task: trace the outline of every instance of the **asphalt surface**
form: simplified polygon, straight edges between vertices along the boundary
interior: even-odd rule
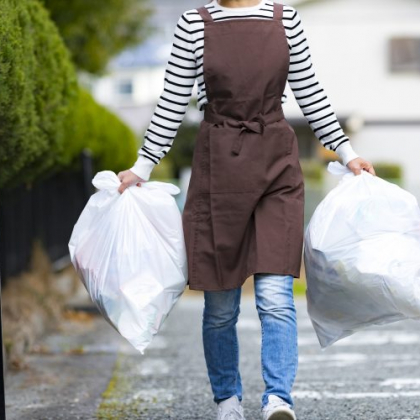
[[[94,316],[91,322],[68,321],[59,331],[44,338],[39,344],[39,351],[28,355],[29,369],[22,372],[9,374],[6,379],[7,420],[110,419],[215,419],[215,409],[205,366],[201,339],[202,295],[198,293],[193,297],[184,295],[176,305],[160,332],[143,356],[99,316]],[[325,350],[321,350],[306,311],[306,300],[296,297],[299,333],[299,367],[293,393],[298,420],[393,420],[420,419],[420,323],[413,321],[405,321],[369,329],[342,340]],[[260,352],[260,325],[252,296],[243,296],[238,329],[240,344],[240,363],[244,395],[244,409],[247,420],[260,419],[260,400],[264,385],[261,377]]]

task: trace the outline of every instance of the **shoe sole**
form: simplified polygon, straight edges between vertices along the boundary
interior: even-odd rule
[[[294,413],[285,408],[282,408],[282,409],[275,412],[271,414],[267,420],[296,420]]]

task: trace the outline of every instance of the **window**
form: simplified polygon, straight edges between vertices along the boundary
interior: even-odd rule
[[[125,96],[131,96],[133,92],[133,84],[131,80],[123,80],[117,82],[117,90],[118,94]]]
[[[389,40],[389,63],[391,73],[411,72],[420,73],[420,37],[396,37]]]

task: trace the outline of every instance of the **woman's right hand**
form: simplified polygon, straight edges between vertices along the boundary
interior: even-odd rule
[[[360,174],[362,170],[364,170],[370,173],[375,176],[377,176],[376,175],[375,171],[371,162],[364,159],[360,157],[356,157],[358,158],[353,159],[348,162],[346,166],[356,175]]]
[[[121,183],[120,188],[119,186],[118,191],[121,195],[122,194],[126,188],[134,184],[135,184],[140,187],[141,187],[141,182],[147,182],[129,170],[125,170],[118,173],[118,178],[120,179]]]

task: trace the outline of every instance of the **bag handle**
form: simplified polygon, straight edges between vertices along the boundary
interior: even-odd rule
[[[349,168],[338,161],[333,161],[335,162],[329,162],[327,168],[328,172],[329,172],[334,175],[344,175],[348,173],[353,173]]]
[[[117,190],[121,184],[121,183],[117,175],[112,171],[108,170],[104,170],[97,173],[92,180],[92,184],[99,190],[108,190],[110,191]],[[140,189],[143,188],[149,189],[151,190],[156,189],[167,192],[172,195],[176,195],[180,193],[180,188],[175,185],[171,183],[164,182],[158,181],[149,181],[145,182],[142,182]],[[134,187],[138,188],[135,183],[128,188]]]

